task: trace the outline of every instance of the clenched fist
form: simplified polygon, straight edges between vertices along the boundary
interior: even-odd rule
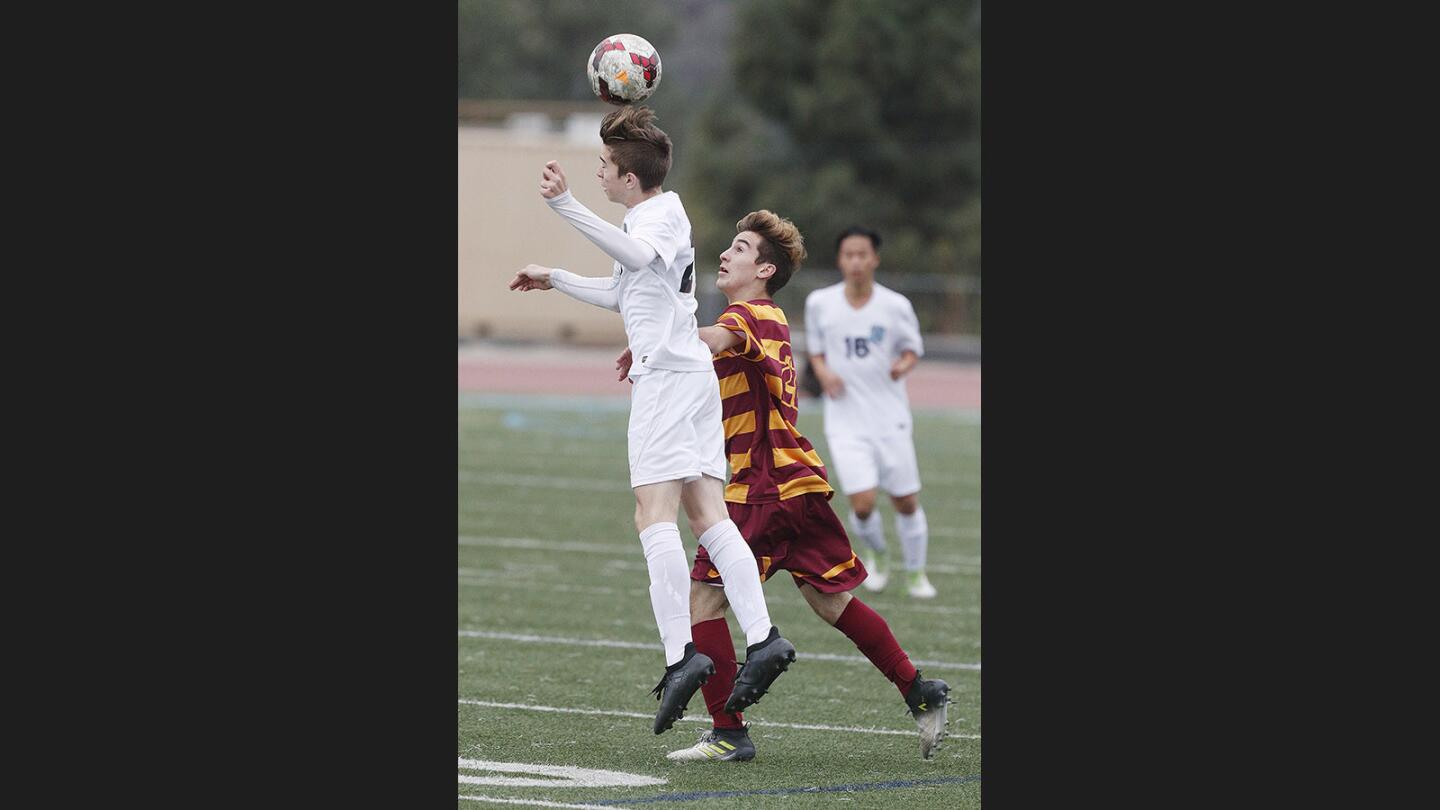
[[[553,199],[565,193],[568,189],[568,184],[566,178],[557,161],[552,160],[546,163],[542,173],[542,180],[540,186],[540,194],[546,199]]]

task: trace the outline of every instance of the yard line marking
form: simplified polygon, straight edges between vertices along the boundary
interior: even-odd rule
[[[500,785],[522,787],[645,787],[667,784],[668,780],[663,778],[610,770],[519,762],[506,762],[458,758],[459,769],[495,773],[519,773],[527,776],[476,776],[460,773],[459,783],[479,785]]]
[[[638,543],[634,545],[588,543],[573,541],[555,541],[532,538],[523,538],[465,535],[458,535],[458,545],[532,550],[584,552],[589,553],[622,555],[629,557],[641,556],[643,552]]]
[[[458,794],[459,799],[503,804],[537,806],[555,808],[576,808],[580,810],[627,810],[617,805],[602,805],[562,803],[539,800],[523,799],[507,797],[493,797],[482,795],[474,795]]]
[[[634,712],[565,707],[559,707],[497,702],[460,698],[457,703],[468,705],[558,713],[620,717],[653,720],[654,715]],[[913,736],[918,732],[888,729],[795,723],[746,719],[749,724],[757,726],[823,731],[908,736]],[[707,715],[692,717],[681,717],[682,722],[711,723],[712,719]],[[982,735],[947,733],[946,738],[980,739]]]
[[[579,646],[592,646],[624,649],[655,650],[662,649],[661,645],[655,644],[603,639],[578,639],[486,631],[458,630],[458,636],[463,637],[515,641],[529,643],[552,643]]]
[[[846,785],[814,786],[725,791],[704,791],[664,794],[652,797],[602,800],[602,804],[614,806],[611,802],[624,802],[628,804],[646,804],[676,801],[694,801],[707,799],[740,797],[744,796],[810,794],[838,792],[852,792],[890,790],[927,785],[974,782],[982,780],[979,775],[958,777],[954,776],[912,780],[904,780]]]
[[[584,639],[476,630],[458,630],[459,637],[514,641],[526,643],[544,643],[574,646],[583,646],[660,651],[664,648],[659,643],[645,643],[608,639]],[[799,661],[817,660],[870,665],[870,661],[863,656],[804,652],[799,654]],[[948,662],[931,660],[911,659],[914,665],[958,670],[981,671],[981,664]]]
[[[476,577],[476,581],[469,581],[462,579],[458,581],[458,586],[488,588],[503,587],[520,588],[532,591],[537,585],[533,580],[511,581]],[[560,583],[554,584],[546,583],[547,591],[563,593],[576,593],[606,595],[621,593],[623,591],[605,586],[576,586]],[[626,593],[644,595],[649,592],[645,589],[641,588],[624,591]]]
[[[642,550],[636,545],[589,543],[574,541],[559,541],[528,538],[498,537],[481,535],[458,535],[458,545],[468,546],[528,550],[567,552],[577,552],[608,555],[632,559],[640,558]],[[932,562],[926,567],[930,572],[968,576],[978,576],[982,572],[978,565]]]
[[[541,582],[529,579],[519,579],[513,576],[500,575],[493,572],[476,572],[469,569],[461,569],[458,580],[458,586],[481,588],[508,588],[532,590],[542,586],[549,592],[605,595],[624,594],[646,596],[649,591],[644,587],[621,589],[605,586],[580,586],[563,583]],[[880,602],[872,603],[883,607],[886,613],[914,612],[947,615],[981,615],[981,609],[975,606],[963,607],[911,604],[905,601],[887,605]]]

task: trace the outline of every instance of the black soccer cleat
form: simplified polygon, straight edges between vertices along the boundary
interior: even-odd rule
[[[712,659],[696,651],[692,642],[686,644],[684,655],[680,661],[666,668],[664,675],[652,692],[660,703],[653,726],[654,733],[658,735],[671,728],[675,722],[683,717],[686,706],[694,694],[715,671]]]
[[[730,729],[711,728],[702,731],[699,740],[694,746],[667,753],[667,759],[674,761],[749,761],[755,757],[756,749],[748,734],[748,728]]]
[[[948,697],[949,685],[941,679],[922,679],[917,668],[915,681],[905,698],[910,713],[919,726],[922,759],[931,759],[946,735]]]
[[[733,690],[723,710],[730,713],[740,712],[752,705],[756,704],[767,691],[775,679],[796,660],[796,649],[790,642],[779,635],[778,628],[772,626],[769,635],[761,643],[747,647],[746,658],[737,673]]]

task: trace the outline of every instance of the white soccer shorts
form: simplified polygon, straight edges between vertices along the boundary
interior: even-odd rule
[[[712,372],[682,372],[654,370],[634,378],[628,432],[629,461],[632,487],[672,480],[693,481],[706,474],[726,483],[730,472],[724,446],[724,434],[718,377]]]
[[[921,484],[912,434],[900,433],[882,437],[854,434],[835,436],[826,432],[831,468],[839,481],[841,490],[848,496],[880,487],[893,497],[903,497],[920,491]]]

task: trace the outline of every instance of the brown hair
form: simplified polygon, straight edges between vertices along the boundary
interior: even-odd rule
[[[767,210],[759,210],[748,214],[736,223],[737,233],[752,231],[763,237],[756,249],[761,262],[774,264],[777,270],[766,282],[766,292],[772,295],[785,286],[806,256],[803,237],[794,223]]]
[[[654,124],[656,115],[652,109],[639,106],[626,106],[607,115],[602,121],[600,132],[603,142],[610,147],[612,159],[620,176],[634,172],[643,190],[648,190],[662,184],[672,166],[672,144],[668,135]]]

